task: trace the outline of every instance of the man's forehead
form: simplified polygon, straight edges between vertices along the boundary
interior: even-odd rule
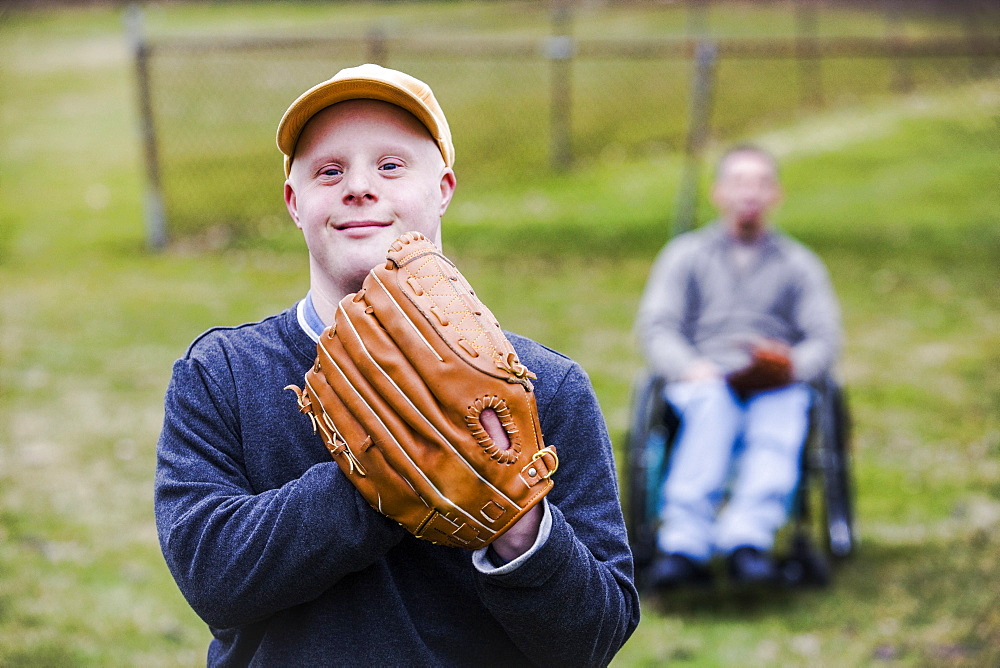
[[[721,179],[730,176],[751,174],[756,175],[764,175],[773,178],[777,178],[777,169],[772,159],[765,154],[755,151],[748,150],[735,152],[726,156],[720,165],[718,174]]]

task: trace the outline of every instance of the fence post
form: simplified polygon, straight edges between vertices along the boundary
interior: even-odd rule
[[[690,116],[690,122],[685,149],[685,157],[678,197],[677,213],[673,228],[673,235],[681,234],[694,228],[697,207],[699,175],[710,124],[717,57],[717,48],[714,42],[705,40],[697,43],[695,55],[695,70],[692,84]]]
[[[567,0],[553,0],[551,9],[552,23],[552,34],[546,43],[546,55],[551,62],[551,119],[550,124],[551,138],[550,161],[553,167],[565,167],[570,165],[573,159],[571,147],[571,61],[573,54],[573,43],[570,31],[570,8]]]
[[[901,44],[904,36],[903,31],[901,10],[902,0],[883,0],[886,22],[886,34],[890,45]],[[898,55],[895,59],[895,67],[890,84],[890,90],[895,93],[907,93],[913,89],[913,80],[909,59],[903,55]]]
[[[797,0],[795,13],[797,38],[796,43],[797,59],[799,64],[801,101],[805,106],[821,106],[823,102],[822,82],[821,77],[819,52],[817,46],[817,12],[815,0]]]
[[[160,250],[167,244],[167,228],[162,197],[157,142],[153,118],[149,69],[149,60],[150,48],[145,39],[142,23],[142,10],[137,4],[129,4],[126,9],[124,17],[126,28],[134,55],[137,83],[140,129],[143,146],[146,176],[144,202],[147,243],[152,250]]]
[[[967,40],[972,43],[990,39],[996,32],[990,33],[989,26],[995,25],[996,17],[997,7],[988,0],[976,0],[967,2],[961,4],[959,10],[962,15],[962,22]],[[981,78],[990,74],[992,61],[986,58],[978,58],[974,56],[969,59],[969,73],[972,78]]]
[[[708,14],[711,0],[688,0],[686,14],[686,30],[689,38],[702,39],[706,37],[709,31],[708,18]]]
[[[367,37],[367,57],[366,62],[380,65],[384,67],[387,66],[388,50],[386,37],[386,33],[381,25],[375,25],[370,28]]]

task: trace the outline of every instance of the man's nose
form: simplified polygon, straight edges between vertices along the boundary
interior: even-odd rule
[[[368,201],[375,201],[377,198],[372,177],[362,170],[354,170],[345,174],[345,189],[343,197],[345,203],[358,203]]]

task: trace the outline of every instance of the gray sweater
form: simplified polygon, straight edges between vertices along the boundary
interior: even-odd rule
[[[792,346],[792,360],[795,379],[808,382],[818,379],[832,367],[838,354],[841,337],[839,307],[824,266],[814,254],[799,243],[780,233],[770,232],[751,249],[742,248],[718,223],[678,236],[661,251],[652,268],[639,306],[636,331],[650,369],[670,381],[678,380],[696,358],[707,357],[727,373],[747,364],[751,342],[761,337],[782,341]]]
[[[375,666],[606,665],[638,624],[639,606],[620,505],[610,439],[586,373],[571,360],[525,338],[509,335],[521,361],[538,375],[535,390],[545,442],[558,448],[560,466],[547,499],[551,525],[547,540],[519,566],[484,572],[474,566],[471,552],[420,541],[370,507],[333,462],[285,385],[301,382],[317,351],[290,309],[261,322],[206,332],[175,365],[167,394],[155,482],[155,512],[162,549],[168,565],[184,596],[214,632],[207,663],[214,666]]]

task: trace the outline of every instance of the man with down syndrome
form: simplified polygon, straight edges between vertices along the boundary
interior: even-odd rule
[[[608,433],[589,379],[575,362],[526,338],[505,332],[521,363],[533,373],[537,416],[546,443],[558,447],[559,468],[549,493],[485,548],[471,550],[420,540],[364,499],[285,387],[300,384],[317,357],[317,344],[326,327],[336,322],[340,300],[358,291],[372,268],[386,263],[387,251],[403,234],[415,232],[440,246],[441,221],[455,190],[454,150],[448,124],[429,87],[407,74],[373,65],[345,69],[301,95],[284,114],[276,137],[285,161],[284,199],[292,219],[303,234],[309,254],[310,286],[304,298],[285,311],[255,323],[212,329],[198,337],[174,366],[166,396],[155,483],[155,512],[163,555],[181,591],[215,636],[208,650],[208,665],[607,665],[638,624],[639,610]]]

